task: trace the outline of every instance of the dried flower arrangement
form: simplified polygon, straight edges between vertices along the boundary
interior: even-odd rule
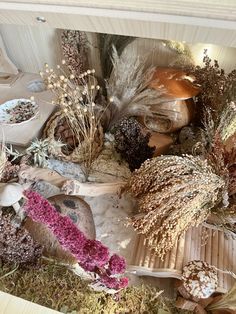
[[[40,73],[43,79],[45,80],[47,88],[55,94],[56,98],[55,103],[60,107],[60,111],[51,119],[48,122],[44,134],[46,138],[60,140],[64,143],[63,133],[60,129],[60,120],[67,129],[66,136],[70,133],[71,142],[65,143],[67,145],[61,150],[59,158],[76,162],[84,162],[88,173],[93,159],[97,156],[101,149],[103,144],[103,130],[100,122],[101,116],[100,106],[96,105],[95,100],[96,95],[100,88],[94,76],[95,70],[89,70],[79,75],[79,85],[75,80],[74,74],[70,74],[68,77],[59,64],[58,67],[60,74],[58,74],[46,64],[45,67],[45,71]],[[65,60],[63,60],[61,64],[65,64]]]
[[[133,171],[139,168],[144,161],[152,157],[155,150],[155,147],[148,146],[149,139],[150,137],[150,133],[144,134],[144,133],[140,125],[135,118],[131,117],[122,119],[119,123],[115,125],[114,130],[115,147],[117,152],[121,154],[121,156],[129,165],[130,170]]]
[[[42,254],[42,247],[36,242],[32,238],[27,230],[22,227],[20,228],[15,225],[13,221],[13,215],[10,213],[4,213],[1,209],[0,214],[0,258],[2,261],[25,265],[35,264]]]
[[[226,141],[236,132],[236,115],[235,104],[232,100],[229,102],[231,96],[229,86],[233,90],[233,84],[224,77],[224,89],[221,96],[220,101],[223,101],[218,109],[218,115],[216,120],[212,114],[212,108],[204,111],[204,119],[203,124],[205,128],[203,139],[204,143],[196,143],[203,147],[200,151],[200,156],[192,156],[188,155],[178,156],[163,156],[151,159],[143,163],[140,168],[134,172],[125,189],[137,198],[139,207],[138,212],[131,220],[130,222],[138,232],[144,234],[150,247],[162,258],[173,246],[182,234],[191,226],[197,225],[207,219],[210,213],[215,213],[224,216],[226,211],[231,212],[235,208],[228,197],[235,193],[235,172],[236,158],[235,147],[231,151],[227,151]],[[220,84],[222,84],[222,74],[217,72],[210,64],[208,59],[208,66],[218,78],[213,78]],[[210,97],[209,90],[202,90],[202,97]],[[207,143],[207,147],[203,148],[205,143]]]
[[[124,277],[120,278],[120,275],[124,273],[126,266],[125,260],[121,257],[115,254],[110,257],[109,250],[100,241],[87,239],[83,232],[80,231],[69,217],[60,215],[56,209],[45,199],[37,193],[29,190],[24,192],[27,199],[24,209],[30,218],[36,222],[39,222],[45,224],[57,238],[59,242],[65,250],[68,250],[77,259],[80,266],[86,271],[94,273],[96,275],[95,279],[101,283],[101,284],[110,289],[118,290],[127,286],[128,282],[128,278]]]

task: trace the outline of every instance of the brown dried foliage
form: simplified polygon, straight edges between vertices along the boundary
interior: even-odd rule
[[[195,77],[196,79],[195,83],[201,86],[201,92],[197,99],[197,106],[198,114],[195,115],[199,120],[199,113],[202,118],[204,114],[204,108],[211,108],[214,120],[218,119],[222,110],[223,110],[225,104],[235,100],[236,92],[236,70],[234,70],[230,73],[226,74],[224,70],[220,68],[219,64],[217,60],[212,61],[207,54],[207,50],[205,50],[203,59],[204,67],[198,66],[193,67],[190,71]]]

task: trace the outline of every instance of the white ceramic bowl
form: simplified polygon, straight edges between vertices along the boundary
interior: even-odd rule
[[[33,119],[35,119],[37,115],[39,112],[39,107],[35,102],[28,99],[20,98],[22,99],[13,99],[6,102],[0,105],[0,125],[20,125],[24,123],[26,123]],[[32,105],[34,114],[29,119],[18,123],[14,123],[10,121],[11,117],[12,117],[10,113],[7,113],[7,110],[12,109],[16,106],[17,106],[19,102],[30,102]]]

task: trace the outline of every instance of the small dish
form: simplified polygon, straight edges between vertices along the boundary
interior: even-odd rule
[[[29,99],[26,99],[22,98],[20,99],[13,99],[6,102],[0,105],[0,125],[19,125],[30,121],[36,117],[39,112],[39,106],[33,101]]]

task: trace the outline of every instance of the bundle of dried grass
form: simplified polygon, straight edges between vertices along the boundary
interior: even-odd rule
[[[148,87],[152,79],[155,69],[156,68],[151,67],[145,70],[145,60],[136,55],[129,49],[123,52],[121,56],[118,55],[117,50],[113,47],[112,59],[113,69],[106,85],[107,91],[107,96],[111,104],[109,108],[111,112],[110,115],[110,119],[109,128],[110,128],[125,116],[151,116],[152,114],[150,107],[152,105],[156,105],[163,101],[162,97],[164,94],[164,90],[150,89]]]
[[[46,64],[44,72],[40,72],[45,81],[47,88],[55,94],[56,98],[55,103],[61,108],[61,113],[67,124],[73,136],[72,140],[74,143],[72,149],[76,149],[76,154],[80,155],[78,159],[84,162],[88,174],[89,172],[92,161],[98,154],[102,148],[103,140],[103,133],[100,121],[101,119],[101,114],[100,107],[95,102],[95,98],[101,87],[97,83],[95,76],[94,77],[95,70],[89,70],[79,75],[79,86],[75,78],[74,74],[72,74],[68,77],[59,64],[58,68],[61,72],[58,74]],[[61,64],[66,64],[64,59]],[[94,144],[99,141],[98,145]],[[58,120],[56,124],[60,122]],[[54,131],[52,135],[54,137]]]
[[[172,248],[179,237],[191,226],[196,226],[205,220],[213,208],[222,202],[227,191],[227,184],[223,178],[217,175],[207,161],[199,157],[189,156],[187,155],[182,157],[176,156],[162,156],[145,161],[140,168],[134,172],[125,189],[138,199],[139,213],[131,218],[130,222],[138,232],[144,234],[150,247],[162,258]]]

